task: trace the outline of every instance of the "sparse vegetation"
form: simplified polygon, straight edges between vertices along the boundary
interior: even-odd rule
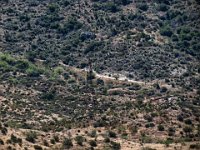
[[[74,146],[73,145],[73,144],[71,139],[67,138],[65,138],[63,142],[63,148],[68,149]]]
[[[179,144],[184,149],[199,149],[200,126],[199,124],[200,104],[199,100],[200,90],[199,64],[200,54],[199,4],[198,0],[182,1],[178,0],[160,1],[156,0],[148,1],[118,0],[60,0],[48,2],[47,0],[29,0],[19,1],[1,0],[1,8],[0,70],[0,148],[5,149],[35,149],[39,150],[44,149],[126,149],[127,145],[136,149],[151,149],[159,144],[159,149],[179,149]]]
[[[37,140],[37,136],[36,132],[32,131],[28,132],[26,134],[26,140],[32,143],[35,143],[36,138]]]

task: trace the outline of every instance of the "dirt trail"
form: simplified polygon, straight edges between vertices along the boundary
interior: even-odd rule
[[[98,78],[112,80],[123,81],[132,83],[136,83],[142,85],[151,85],[150,83],[146,83],[142,81],[137,81],[126,77],[125,75],[121,74],[116,74],[115,72],[115,74],[107,72],[106,72],[102,74],[97,73],[95,70],[92,70],[96,77]],[[59,64],[65,67],[71,68],[76,71],[78,72],[82,72],[82,71],[86,72],[90,70],[87,68],[81,69],[67,65],[62,62],[59,63]]]

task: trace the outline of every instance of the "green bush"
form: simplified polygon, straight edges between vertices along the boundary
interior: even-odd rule
[[[65,138],[62,144],[63,148],[68,149],[74,146],[73,145],[73,144],[71,139],[67,138]]]
[[[185,122],[185,124],[190,125],[192,124],[192,120],[191,119],[187,119],[183,122]]]
[[[6,129],[8,128],[3,127],[1,130],[1,131],[3,135],[7,135],[8,130]]]
[[[94,137],[98,136],[97,135],[96,130],[92,130],[89,134],[89,136]]]
[[[96,141],[92,140],[89,141],[90,146],[94,147],[98,146],[97,145]]]
[[[59,138],[56,134],[53,138],[54,138],[55,142],[59,142]]]
[[[103,42],[93,41],[90,43],[89,44],[86,48],[84,52],[86,54],[90,52],[93,52],[98,51],[103,44]]]
[[[167,92],[168,89],[165,87],[161,87],[160,92],[163,93]]]
[[[51,144],[55,144],[55,139],[50,139]]]
[[[167,27],[161,28],[160,33],[162,36],[166,36],[170,37],[174,34],[173,33],[170,27],[166,26]]]
[[[104,140],[105,143],[109,143],[110,142],[110,138],[108,137],[107,136]]]
[[[190,149],[197,149],[195,150],[200,149],[200,144],[196,143],[198,144],[192,144],[190,145]]]
[[[164,131],[164,126],[160,124],[159,123],[158,127],[157,127],[159,131]]]
[[[49,147],[49,144],[47,140],[44,140],[43,142],[44,146]]]
[[[166,11],[169,9],[169,6],[165,4],[164,5],[163,3],[159,5],[158,10],[161,11],[165,12]]]
[[[137,5],[137,8],[141,9],[139,10],[147,11],[149,7],[148,6],[146,3],[141,3]]]
[[[118,10],[119,12],[119,10],[118,6],[114,3],[112,2],[108,2],[108,4],[107,2],[105,6],[106,10],[107,10],[113,13],[116,13]]]
[[[185,126],[183,129],[183,130],[186,134],[190,134],[193,130],[190,126]]]
[[[27,68],[26,72],[28,76],[33,77],[39,77],[40,73],[41,75],[43,71],[35,66],[34,65],[30,65],[29,68]]]
[[[43,150],[43,148],[42,147],[38,145],[34,145],[34,149],[37,150]]]
[[[27,61],[23,60],[19,60],[16,62],[16,66],[18,69],[22,69],[25,70],[29,67],[29,63]]]
[[[75,142],[76,141],[78,145],[83,146],[84,138],[82,136],[78,136],[75,138]]]
[[[121,147],[120,143],[117,143],[113,141],[111,141],[111,148],[115,150],[120,150],[121,148]]]
[[[112,131],[108,131],[108,133],[109,137],[114,138],[118,137],[117,136],[116,133]]]
[[[54,90],[45,92],[41,95],[41,99],[48,100],[54,100],[56,95],[56,91]]]
[[[48,7],[48,10],[52,13],[54,13],[58,11],[59,9],[58,5],[54,4],[50,4]]]
[[[36,132],[30,131],[31,132],[27,132],[26,135],[26,140],[32,143],[35,143],[35,139],[37,139],[37,135]]]
[[[155,126],[154,123],[148,123],[144,126],[147,128],[154,127]]]
[[[4,145],[4,142],[1,138],[0,141],[0,145]]]
[[[6,54],[0,53],[0,60],[1,60],[12,66],[14,66],[16,64],[16,60],[8,54]]]
[[[15,135],[11,134],[11,138],[10,139],[11,143],[16,144],[14,143],[19,143],[17,144],[22,145],[22,139],[21,138],[17,138]]]
[[[58,29],[60,33],[65,34],[69,33],[71,31],[80,29],[83,25],[83,24],[76,19],[77,18],[71,17],[66,21],[68,22],[64,23],[64,25]]]

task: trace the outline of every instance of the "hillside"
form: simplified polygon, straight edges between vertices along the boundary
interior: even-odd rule
[[[0,18],[0,150],[17,150],[26,149],[30,150],[53,149],[57,150],[72,149],[76,150],[80,149],[131,150],[140,149],[145,150],[158,149],[200,149],[200,143],[200,56],[200,4],[198,0],[189,0],[185,1],[175,0],[89,0],[1,0]]]

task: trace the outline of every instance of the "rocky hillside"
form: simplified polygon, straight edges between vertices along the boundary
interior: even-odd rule
[[[200,143],[200,89],[200,25],[200,4],[198,0],[190,0],[184,1],[176,0],[56,0],[0,0],[0,119],[0,150],[19,150],[23,149],[32,150],[53,149],[57,150],[72,149],[76,150],[80,149],[131,150],[136,149],[140,150],[165,149],[200,149]]]

